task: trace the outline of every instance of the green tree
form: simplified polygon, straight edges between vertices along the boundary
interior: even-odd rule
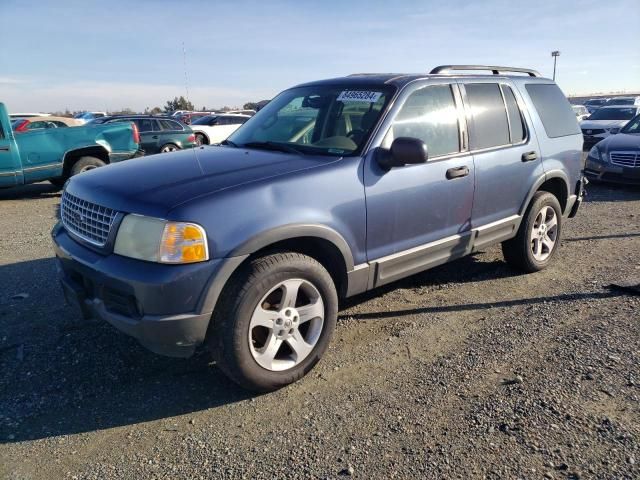
[[[178,110],[195,110],[194,105],[189,101],[182,96],[176,97],[172,100],[168,100],[164,108],[165,112],[168,113]]]
[[[164,112],[163,111],[160,107],[154,107],[154,108],[150,110],[150,114],[153,115],[158,115]]]
[[[256,102],[248,102],[244,104],[243,109],[250,110],[257,110],[258,106],[258,103]]]

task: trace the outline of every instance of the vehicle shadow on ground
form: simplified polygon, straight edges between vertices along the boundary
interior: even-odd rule
[[[419,314],[432,313],[442,313],[475,310],[482,310],[490,308],[509,307],[524,305],[532,305],[545,303],[562,301],[570,302],[583,300],[619,297],[626,294],[624,292],[616,291],[606,291],[602,292],[594,292],[567,294],[510,300],[493,302],[462,304],[428,307],[423,307],[401,310],[379,312],[357,313],[349,316],[352,318],[358,320],[393,318]]]
[[[585,202],[617,202],[622,201],[627,202],[629,201],[640,200],[640,186],[620,185],[605,183],[600,183],[590,182],[585,189],[587,193],[585,197]]]
[[[61,197],[61,189],[47,182],[33,184],[24,185],[2,189],[0,189],[0,201],[5,200],[21,200],[38,199],[54,197]]]
[[[393,291],[403,289],[413,289],[440,286],[451,283],[460,284],[520,276],[522,274],[515,270],[502,260],[482,261],[476,257],[484,252],[479,252],[454,261],[374,289],[343,300],[340,305],[340,310],[345,310],[366,302],[372,299]]]
[[[160,431],[188,429],[189,418],[176,417],[248,399],[256,395],[239,388],[229,380],[210,362],[208,353],[202,352],[187,360],[158,356],[146,350],[131,338],[119,332],[105,322],[95,320],[83,321],[77,307],[65,305],[55,277],[56,273],[54,260],[50,258],[0,266],[0,366],[0,443],[24,441],[92,431],[167,418],[166,424],[157,427]],[[28,294],[24,299],[11,299],[15,293]]]

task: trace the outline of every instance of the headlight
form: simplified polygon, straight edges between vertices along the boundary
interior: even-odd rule
[[[176,264],[191,263],[205,261],[209,259],[206,234],[203,228],[196,224],[184,222],[174,222],[133,214],[128,214],[121,223],[116,238],[114,253],[131,258],[162,263]]]
[[[588,158],[589,157],[593,158],[602,162],[605,161],[603,156],[600,150],[597,146],[598,145],[594,145],[591,149],[588,154]]]

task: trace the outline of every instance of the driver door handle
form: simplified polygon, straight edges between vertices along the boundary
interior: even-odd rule
[[[469,175],[469,168],[466,166],[461,166],[459,167],[451,168],[446,171],[446,178],[449,180],[462,177]]]

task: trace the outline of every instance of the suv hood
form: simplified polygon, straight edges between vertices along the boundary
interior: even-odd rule
[[[86,172],[71,179],[65,188],[68,192],[82,199],[123,212],[160,217],[166,216],[170,210],[195,198],[264,179],[329,164],[339,157],[297,155],[288,153],[217,146],[213,147],[207,146],[188,150],[133,159]]]
[[[614,128],[621,127],[630,121],[628,120],[585,120],[580,123],[580,129],[591,129]]]

